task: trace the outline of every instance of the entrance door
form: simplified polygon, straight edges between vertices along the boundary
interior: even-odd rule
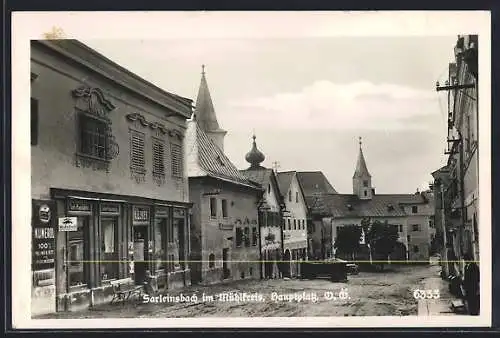
[[[134,226],[134,266],[135,280],[136,284],[143,284],[146,280],[147,263],[148,251],[148,235],[147,226]]]
[[[177,237],[178,241],[178,245],[177,249],[178,251],[179,263],[183,271],[185,268],[185,240],[184,221],[180,219],[179,220],[177,224],[177,231],[178,235]]]
[[[228,248],[224,248],[223,251],[223,272],[223,279],[226,279],[230,277],[230,271],[228,267],[228,253],[229,249]]]
[[[118,279],[119,264],[118,241],[118,217],[106,217],[101,220],[101,252],[100,273],[101,281]]]

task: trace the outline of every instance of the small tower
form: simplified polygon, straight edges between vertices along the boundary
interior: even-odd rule
[[[205,75],[205,65],[202,65],[202,75],[194,113],[194,118],[199,126],[218,147],[224,152],[224,138],[227,132],[219,127],[216,115]]]
[[[368,171],[365,159],[363,154],[362,147],[362,140],[360,136],[359,141],[359,153],[356,166],[355,172],[353,176],[353,194],[357,195],[361,199],[371,199],[373,194],[371,176]]]
[[[253,138],[253,142],[252,149],[247,153],[245,157],[246,161],[250,163],[250,165],[249,169],[259,169],[263,168],[260,164],[265,160],[265,156],[262,152],[257,149],[256,140],[255,142],[256,137],[255,134],[251,137]]]

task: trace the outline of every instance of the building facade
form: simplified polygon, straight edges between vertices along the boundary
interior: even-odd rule
[[[377,194],[372,184],[371,176],[368,170],[360,141],[360,146],[356,168],[352,179],[353,187],[353,194],[325,193],[319,195],[312,200],[311,213],[317,223],[321,222],[324,227],[331,227],[332,248],[336,248],[335,243],[340,228],[349,225],[355,225],[361,227],[363,222],[368,221],[372,223],[377,221],[395,226],[399,235],[396,248],[389,258],[393,261],[402,261],[428,262],[430,247],[430,228],[433,224],[434,203],[432,194],[420,192],[413,194]],[[369,258],[366,244],[363,233],[360,240],[361,248],[354,259],[364,260]],[[335,256],[339,258],[339,253],[334,250]],[[342,257],[340,258],[352,259],[352,257]]]
[[[449,112],[448,119],[447,154],[448,156],[446,170],[434,175],[435,179],[434,185],[442,194],[443,221],[446,237],[444,241],[444,246],[447,250],[448,260],[452,259],[456,262],[448,266],[446,273],[463,278],[465,262],[464,258],[468,255],[479,264],[479,181],[478,142],[479,127],[478,122],[478,35],[460,35],[457,40],[455,48],[455,61],[449,65],[449,78],[443,86],[437,85],[437,91],[447,91]]]
[[[189,250],[188,243],[189,234],[188,219],[190,207],[182,147],[187,118],[191,115],[191,101],[161,90],[74,39],[31,42],[31,145],[33,257],[32,315],[78,309],[107,301],[111,297],[114,284],[131,284],[148,282],[154,286],[176,287],[190,284],[190,267],[184,262]]]
[[[258,204],[262,197],[263,191],[259,184],[253,182],[236,169],[223,151],[225,131],[219,127],[209,92],[204,70],[203,69],[201,82],[194,115],[192,120],[188,122],[185,144],[189,181],[189,196],[194,205],[191,226],[191,256],[192,282],[198,284],[212,284],[227,280],[254,279],[260,278],[259,221]]]
[[[283,258],[285,269],[284,274],[293,277],[300,276],[300,261],[307,260],[307,251],[308,247],[307,232],[307,219],[308,211],[305,197],[303,193],[295,171],[290,171],[286,172],[279,172],[277,176],[280,190],[284,197],[287,213],[283,220],[283,239],[284,251]]]
[[[286,213],[286,209],[283,197],[279,189],[276,173],[271,169],[266,168],[260,165],[265,160],[265,156],[257,147],[254,134],[252,149],[245,156],[246,161],[250,163],[250,168],[240,171],[252,181],[257,183],[266,190],[259,204],[259,230],[260,236],[259,241],[260,251],[261,273],[263,279],[280,278],[279,263],[282,259],[283,253],[283,217]]]

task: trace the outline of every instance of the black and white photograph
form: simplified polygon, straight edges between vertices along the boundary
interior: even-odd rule
[[[13,18],[13,109],[13,192],[13,222],[26,225],[13,228],[13,304],[18,325],[34,327],[95,327],[256,326],[401,326],[479,326],[489,322],[491,314],[490,79],[490,29],[488,12],[259,12],[95,13],[59,13],[22,13]]]

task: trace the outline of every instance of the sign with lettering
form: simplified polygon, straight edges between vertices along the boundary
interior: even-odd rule
[[[174,217],[176,217],[183,218],[185,215],[185,209],[174,208],[173,215],[174,213]]]
[[[145,223],[149,222],[149,215],[150,211],[148,207],[142,207],[134,206],[133,209],[133,221],[137,223]]]
[[[63,232],[70,231],[77,231],[77,217],[61,217],[58,219],[59,231]]]
[[[100,209],[101,213],[118,214],[120,213],[120,206],[117,204],[108,203],[104,203],[102,204]]]
[[[54,218],[50,215],[55,212],[55,202],[51,201],[45,201],[33,200],[32,205],[32,270],[36,271],[54,268],[55,258],[55,235]]]
[[[85,200],[70,199],[68,202],[68,211],[85,212],[91,212],[91,205],[89,201]]]
[[[169,209],[167,208],[161,208],[157,207],[155,212],[155,216],[158,217],[168,217],[169,211]]]

